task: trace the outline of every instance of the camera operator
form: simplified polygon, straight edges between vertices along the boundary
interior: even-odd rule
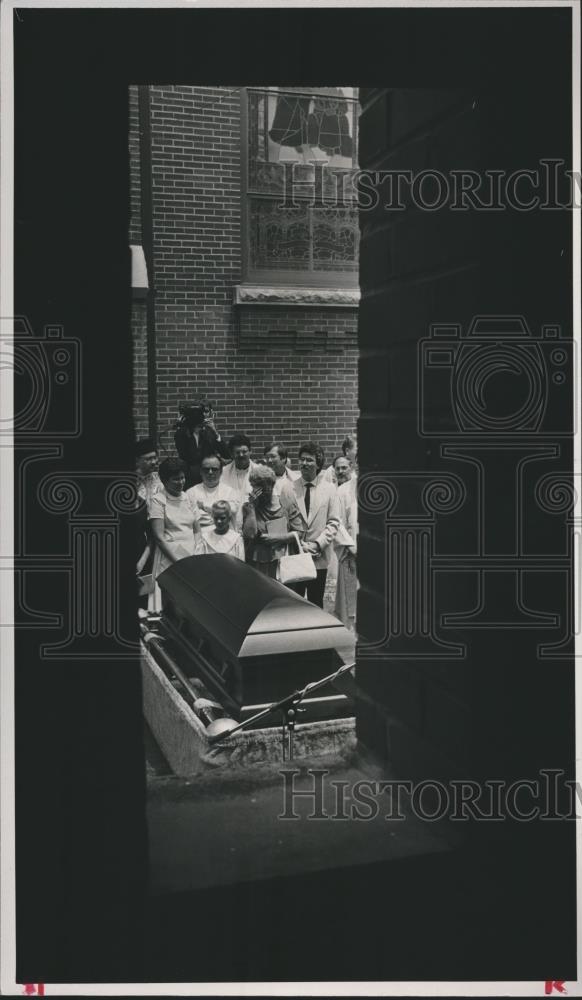
[[[187,469],[186,487],[188,488],[202,481],[200,466],[203,458],[216,454],[225,459],[230,458],[227,444],[223,442],[214,422],[214,414],[210,406],[203,403],[184,404],[180,408],[180,419],[176,428],[174,439],[176,450],[180,459],[185,462]]]

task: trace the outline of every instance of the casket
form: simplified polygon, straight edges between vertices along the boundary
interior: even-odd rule
[[[199,678],[213,697],[236,721],[244,721],[268,705],[334,672],[343,662],[337,650],[350,646],[350,634],[337,619],[241,561],[229,555],[215,554],[194,556],[178,561],[157,577],[164,598],[159,632],[164,638],[166,653],[188,677]],[[350,713],[347,699],[331,685],[317,690],[317,697],[303,699],[303,720],[340,718]],[[275,716],[270,724],[278,725],[281,721]]]

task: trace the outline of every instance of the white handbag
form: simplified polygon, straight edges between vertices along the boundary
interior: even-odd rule
[[[280,558],[278,566],[278,579],[283,584],[297,583],[306,581],[316,579],[317,575],[317,571],[311,554],[302,550],[298,534],[295,532],[292,533],[297,550],[297,554],[286,554]]]

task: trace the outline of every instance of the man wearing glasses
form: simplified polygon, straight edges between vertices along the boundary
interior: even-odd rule
[[[222,481],[222,463],[218,455],[209,455],[202,459],[200,467],[202,482],[193,486],[187,491],[187,495],[196,503],[200,511],[200,528],[213,527],[212,506],[219,501],[228,501],[233,512],[233,526],[239,531],[242,523],[241,505],[236,492],[232,488]]]

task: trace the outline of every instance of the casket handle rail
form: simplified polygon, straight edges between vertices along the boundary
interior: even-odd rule
[[[226,722],[236,726],[235,720],[224,717],[224,711],[218,704],[200,696],[199,692],[193,686],[188,678],[173,659],[164,650],[161,637],[141,626],[142,638],[146,646],[154,648],[158,656],[164,663],[169,672],[174,674],[191,699],[193,709],[206,727],[206,733],[211,726],[219,722]]]
[[[283,745],[283,759],[293,760],[293,739],[296,716],[301,702],[308,694],[334,681],[355,667],[355,663],[344,664],[333,673],[317,681],[307,684],[303,689],[297,690],[286,697],[270,705],[258,713],[238,724],[234,720],[227,718],[218,719],[207,727],[206,734],[211,743],[216,743],[229,739],[236,733],[251,726],[272,713],[280,712],[283,717],[282,735]]]

